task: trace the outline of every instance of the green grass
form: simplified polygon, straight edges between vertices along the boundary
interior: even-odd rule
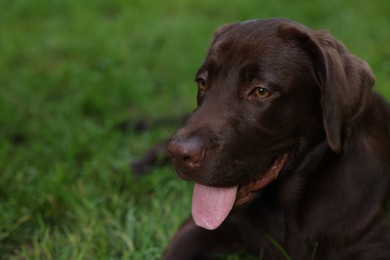
[[[78,0],[0,1],[0,232],[0,258],[25,259],[157,259],[175,230],[190,211],[191,185],[180,181],[170,167],[156,169],[144,178],[133,178],[128,164],[143,153],[148,147],[174,132],[174,127],[154,128],[140,134],[121,130],[116,127],[119,123],[170,116],[179,116],[195,108],[195,90],[193,76],[206,51],[214,30],[224,23],[255,18],[276,17],[291,18],[314,28],[327,28],[348,46],[350,50],[370,63],[377,77],[377,90],[390,98],[390,36],[388,32],[390,5],[389,0],[367,1],[360,0],[292,1],[211,1],[169,0],[165,1],[139,0]]]

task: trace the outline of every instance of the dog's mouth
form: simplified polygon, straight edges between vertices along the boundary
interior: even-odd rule
[[[197,225],[206,229],[213,230],[219,227],[228,215],[233,207],[242,205],[252,200],[254,196],[254,192],[258,191],[269,185],[272,181],[276,180],[280,172],[283,168],[287,160],[288,154],[286,153],[276,158],[265,174],[264,174],[258,179],[247,184],[238,186],[222,188],[206,186],[196,183],[194,188],[192,202],[192,215],[194,220]]]

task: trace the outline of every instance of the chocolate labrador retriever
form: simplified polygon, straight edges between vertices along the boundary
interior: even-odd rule
[[[353,55],[327,32],[313,30],[291,21],[282,19],[251,20],[250,21],[223,26],[216,33],[205,60],[196,75],[198,107],[169,143],[169,150],[173,164],[181,178],[195,182],[192,201],[192,217],[183,224],[170,243],[164,254],[164,259],[206,259],[222,253],[245,251],[265,259],[286,259],[286,254],[293,259],[390,259],[390,230],[386,215],[386,209],[390,188],[390,113],[386,102],[371,90],[374,84],[374,77],[368,65]]]

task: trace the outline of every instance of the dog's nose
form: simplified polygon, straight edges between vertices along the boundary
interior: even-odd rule
[[[190,171],[200,167],[201,162],[205,156],[205,152],[204,144],[197,138],[191,138],[183,140],[176,139],[174,138],[169,144],[168,149],[174,164],[178,166],[183,170],[187,170]]]

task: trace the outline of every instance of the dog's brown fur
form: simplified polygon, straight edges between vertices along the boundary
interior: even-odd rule
[[[252,196],[244,205],[235,208],[219,228],[211,231],[198,227],[190,217],[173,238],[164,255],[164,259],[205,259],[219,253],[245,251],[255,255],[262,253],[265,259],[284,259],[283,255],[270,240],[277,241],[293,259],[310,259],[316,249],[316,259],[390,259],[390,231],[386,216],[386,204],[389,198],[390,182],[390,113],[385,101],[371,90],[374,84],[374,76],[366,63],[351,54],[344,46],[325,31],[314,31],[294,22],[282,19],[268,19],[227,25],[218,30],[205,60],[196,76],[199,84],[198,107],[171,141],[170,150],[174,165],[181,177],[207,186],[228,187],[236,185],[242,188],[257,179],[262,178],[276,159],[287,154],[287,160],[275,181],[257,191],[250,191]],[[260,87],[265,89],[265,93],[258,93]]]

